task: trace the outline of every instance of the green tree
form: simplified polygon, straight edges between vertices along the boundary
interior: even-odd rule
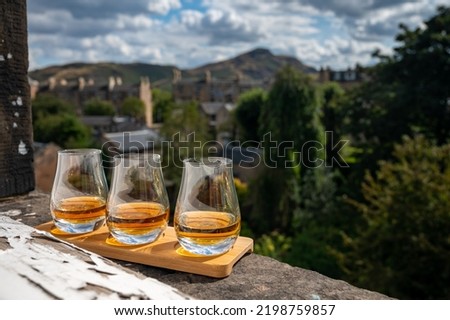
[[[39,94],[32,102],[32,110],[33,122],[37,120],[45,117],[50,115],[65,114],[75,114],[75,107],[69,103],[66,102],[52,95],[46,94]]]
[[[343,133],[351,138],[351,145],[359,152],[354,154],[354,162],[349,169],[344,170],[347,178],[344,187],[351,197],[361,199],[360,187],[367,169],[373,173],[377,170],[379,161],[391,159],[394,145],[400,142],[404,135],[412,136],[417,133],[424,134],[427,138],[440,144],[445,143],[450,138],[450,112],[448,96],[450,98],[450,42],[450,8],[440,6],[436,15],[424,22],[423,27],[411,30],[402,25],[396,38],[399,44],[391,57],[375,53],[380,60],[379,64],[365,70],[370,80],[352,90],[344,97],[343,110],[344,117],[341,123]]]
[[[82,124],[75,114],[75,107],[64,101],[54,96],[48,95],[38,95],[32,103],[33,117],[33,132],[35,141],[44,142],[53,142],[64,148],[76,148],[87,147],[91,145],[91,137],[90,130]]]
[[[143,101],[136,97],[131,97],[131,96],[126,98],[123,102],[123,104],[121,110],[122,115],[129,116],[137,120],[138,121],[144,121],[145,119],[145,105]]]
[[[37,119],[33,124],[35,140],[41,142],[53,142],[62,147],[63,148],[78,148],[89,147],[91,144],[91,136],[89,128],[88,128],[81,123],[77,117],[71,114],[58,114],[54,115],[50,115]]]
[[[153,108],[153,118],[155,123],[163,123],[166,118],[170,117],[170,113],[174,108],[175,103],[174,102],[172,94],[170,92],[162,90],[156,88],[152,90]]]
[[[343,100],[345,96],[345,91],[338,83],[334,82],[327,82],[319,87],[321,111],[320,116],[321,122],[325,130],[333,132],[339,136],[342,119],[342,110]]]
[[[98,116],[112,116],[116,113],[114,107],[110,102],[102,100],[95,98],[93,98],[86,102],[83,112],[85,115]]]
[[[377,67],[377,76],[373,81],[380,81],[386,86],[393,88],[394,94],[387,115],[399,123],[406,122],[407,132],[401,133],[420,132],[440,144],[446,143],[450,137],[450,110],[449,106],[450,84],[450,7],[439,7],[436,15],[424,22],[425,27],[411,30],[404,25],[400,25],[401,32],[395,39],[403,45],[396,48],[392,57],[376,54],[382,61]]]
[[[301,190],[304,186],[302,180],[306,172],[306,167],[315,163],[305,163],[308,159],[313,160],[318,154],[311,152],[314,148],[310,149],[309,155],[305,157],[301,152],[304,144],[316,147],[321,141],[318,119],[318,102],[315,87],[310,78],[296,71],[290,67],[285,67],[277,73],[275,81],[268,94],[267,102],[263,104],[260,116],[259,136],[263,137],[265,168],[257,180],[252,183],[253,195],[253,208],[251,216],[250,226],[256,228],[257,232],[264,233],[278,228],[288,232],[292,231],[292,218],[301,211]],[[278,144],[275,149],[274,143]]]
[[[236,120],[239,124],[240,138],[243,141],[261,141],[261,138],[258,133],[259,127],[259,117],[264,103],[266,99],[266,92],[259,88],[250,90],[244,93],[240,96],[234,113]]]
[[[450,244],[449,240],[450,220],[450,144],[436,146],[422,136],[414,139],[405,138],[403,144],[395,146],[393,154],[394,160],[381,162],[380,167],[375,175],[367,174],[363,186],[364,201],[352,201],[362,215],[365,222],[356,236],[348,238],[348,244],[353,251],[343,258],[345,268],[349,273],[349,280],[359,285],[402,299],[450,299]]]
[[[400,142],[402,136],[420,133],[440,144],[445,143],[450,137],[450,110],[449,106],[450,88],[450,13],[450,7],[440,7],[436,15],[423,23],[425,27],[410,30],[404,25],[400,25],[401,31],[396,38],[401,45],[395,49],[393,56],[385,56],[375,53],[381,62],[367,71],[371,80],[355,90],[349,96],[345,112],[348,116],[346,131],[352,135],[355,145],[364,149],[364,153],[358,170],[359,178],[355,180],[359,183],[365,169],[375,170],[377,160],[390,158],[395,142]]]
[[[209,140],[208,127],[207,121],[200,113],[198,104],[194,102],[175,104],[174,107],[170,112],[167,112],[166,119],[161,129],[161,133],[166,144],[163,148],[163,159],[165,168],[164,175],[178,185],[180,181],[182,170],[182,160],[186,158],[199,157],[203,155],[203,149],[201,148],[205,142]]]
[[[260,121],[259,136],[264,136],[269,131],[275,141],[293,141],[295,150],[300,151],[305,143],[309,141],[320,141],[320,134],[318,114],[318,99],[316,89],[310,77],[295,70],[291,66],[286,66],[276,74],[275,81],[268,94],[267,103],[263,105],[260,116]]]

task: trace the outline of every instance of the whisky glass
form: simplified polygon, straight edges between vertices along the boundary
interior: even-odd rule
[[[101,162],[101,150],[95,149],[69,149],[58,151],[58,156],[57,167],[51,194],[50,205],[50,209],[54,224],[58,230],[68,233],[85,233],[93,231],[99,228],[104,224],[106,209],[106,202],[108,191],[107,183]]]
[[[169,202],[164,182],[161,166],[161,160],[160,155],[147,153],[135,153],[133,154],[119,155],[114,157],[114,165],[112,177],[111,190],[108,198],[106,223],[113,238],[121,244],[134,245],[151,243],[157,240],[166,228],[169,220]]]
[[[240,232],[241,220],[239,205],[233,178],[232,163],[230,159],[218,157],[211,157],[198,160],[192,159],[183,160],[183,169],[182,180],[175,211],[174,222],[174,227],[178,241],[185,250],[192,254],[206,256],[223,254],[230,250],[234,244]]]

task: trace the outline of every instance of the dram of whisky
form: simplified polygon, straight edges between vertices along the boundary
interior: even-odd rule
[[[158,203],[154,202],[133,202],[116,205],[108,210],[106,222],[111,234],[120,242],[130,244],[136,244],[147,243],[153,241],[166,229],[169,218],[169,209]]]
[[[81,196],[77,197],[72,197],[61,200],[58,205],[52,204],[51,211],[55,220],[63,220],[72,224],[83,224],[105,218],[106,208],[106,202],[102,198],[91,196]]]
[[[227,251],[231,248],[238,236],[240,231],[240,220],[230,213],[209,211],[189,211],[178,214],[174,223],[174,227],[177,234],[178,239],[183,246],[191,247],[192,246],[203,246],[207,249],[209,246],[213,251],[217,251],[217,247],[229,247],[223,250]]]

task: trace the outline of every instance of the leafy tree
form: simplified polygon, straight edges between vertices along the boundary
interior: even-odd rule
[[[292,239],[283,234],[277,231],[273,231],[269,234],[265,234],[258,238],[255,244],[255,253],[271,257],[278,260],[283,261],[285,257],[291,248],[292,244]]]
[[[63,114],[75,114],[75,107],[69,103],[66,102],[52,95],[46,94],[39,94],[32,102],[32,108],[33,122],[38,119],[43,118],[50,115]]]
[[[235,117],[239,125],[240,132],[240,136],[241,140],[246,141],[261,141],[261,138],[258,133],[259,127],[259,118],[261,110],[266,99],[266,93],[262,89],[256,88],[258,89],[253,89],[242,94],[239,98],[235,112]]]
[[[176,104],[171,112],[168,112],[166,119],[161,129],[161,133],[164,138],[163,152],[164,170],[164,175],[178,185],[180,181],[182,170],[182,160],[186,158],[199,157],[203,155],[203,147],[205,142],[209,140],[208,127],[207,121],[200,113],[198,104],[193,102]]]
[[[172,94],[170,92],[162,90],[156,88],[152,90],[153,108],[153,118],[155,123],[163,123],[166,117],[171,117],[169,113],[173,110],[175,105]]]
[[[57,114],[55,115],[51,115],[37,119],[33,125],[35,140],[42,142],[53,142],[62,147],[63,148],[81,148],[90,146],[91,142],[91,136],[89,128],[83,125],[76,116],[69,114]]]
[[[321,108],[320,119],[325,131],[329,131],[333,132],[338,136],[342,135],[341,134],[342,110],[343,100],[345,96],[345,91],[338,83],[334,82],[328,82],[320,86],[319,90],[320,96],[320,102]]]
[[[377,68],[377,77],[374,81],[380,81],[386,86],[392,87],[395,93],[389,108],[387,116],[400,123],[407,122],[405,126],[411,132],[420,132],[440,144],[446,143],[450,137],[450,110],[449,106],[450,88],[450,7],[439,7],[436,15],[424,22],[425,28],[410,29],[404,25],[399,25],[402,31],[395,39],[403,44],[395,49],[394,55],[390,57],[377,54],[381,61]]]
[[[32,103],[33,117],[33,132],[35,141],[44,142],[53,142],[64,148],[76,148],[87,147],[91,145],[91,135],[89,129],[81,123],[75,114],[75,108],[68,103],[54,96],[48,95],[38,95]]]
[[[253,193],[253,204],[250,225],[262,233],[279,228],[286,231],[292,231],[292,220],[301,208],[301,189],[304,187],[302,181],[306,171],[305,161],[309,160],[301,153],[303,145],[312,143],[316,147],[321,140],[318,119],[318,109],[316,89],[310,78],[296,71],[290,67],[285,67],[277,73],[275,81],[268,94],[267,102],[263,104],[260,116],[259,136],[263,137],[264,159],[267,166],[252,185]],[[318,155],[314,152],[309,152],[310,160]],[[273,143],[277,143],[276,148]]]
[[[126,98],[123,102],[122,108],[121,109],[121,113],[126,116],[130,116],[138,121],[144,121],[145,119],[145,105],[143,101],[136,97],[131,97],[131,96]]]
[[[266,133],[271,132],[272,138],[278,141],[293,141],[295,150],[300,151],[304,143],[311,141],[320,141],[319,136],[320,132],[318,118],[318,102],[316,89],[310,77],[295,70],[291,66],[286,66],[276,74],[275,81],[268,94],[267,103],[263,105],[260,116],[260,121],[259,136],[264,136]]]
[[[371,80],[353,92],[349,97],[346,112],[348,118],[346,130],[352,135],[355,144],[364,149],[360,173],[367,168],[375,171],[377,160],[389,158],[396,142],[400,142],[403,135],[412,135],[419,132],[441,145],[450,139],[450,110],[449,106],[450,88],[450,13],[450,7],[439,7],[436,15],[423,23],[426,27],[410,30],[404,25],[400,25],[401,31],[395,38],[401,45],[395,49],[393,56],[385,56],[375,53],[381,62],[368,71]]]
[[[336,246],[341,247],[342,242],[342,238],[340,234],[339,229],[333,226],[329,223],[322,224],[313,220],[308,220],[295,234],[292,238],[290,249],[284,256],[284,261],[292,265],[319,272],[333,278],[339,279],[343,277],[343,273],[336,257]]]
[[[364,219],[365,223],[356,236],[348,238],[348,243],[352,250],[351,254],[343,257],[344,267],[349,273],[349,279],[359,285],[403,299],[450,299],[450,245],[449,241],[450,219],[450,160],[450,144],[436,146],[423,137],[414,138],[405,138],[403,144],[395,146],[393,154],[394,160],[381,162],[379,170],[374,175],[367,174],[363,186],[364,201],[352,201]]]
[[[350,196],[361,199],[360,186],[366,170],[373,172],[377,171],[379,160],[391,159],[394,145],[400,142],[403,136],[421,133],[431,140],[441,144],[446,143],[450,137],[450,112],[448,96],[450,98],[450,33],[450,7],[440,7],[435,16],[424,22],[424,27],[411,30],[402,25],[396,38],[399,44],[391,57],[375,53],[380,60],[378,64],[366,70],[369,81],[349,92],[344,101],[342,132],[351,138],[352,145],[359,152],[354,154],[354,162],[350,169],[345,169],[346,181],[345,187]]]
[[[114,107],[110,102],[97,99],[98,98],[94,98],[88,101],[87,101],[84,107],[83,113],[86,115],[99,116],[113,116],[115,113],[115,109]]]

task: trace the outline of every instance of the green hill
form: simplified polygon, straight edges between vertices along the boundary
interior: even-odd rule
[[[97,83],[107,83],[109,76],[121,77],[124,83],[135,83],[139,81],[140,77],[145,76],[149,77],[153,87],[170,89],[174,69],[180,70],[183,78],[198,78],[203,76],[205,71],[209,70],[213,78],[220,79],[228,79],[235,78],[237,74],[245,79],[254,80],[269,79],[273,77],[277,70],[286,64],[290,64],[295,68],[307,73],[314,73],[315,69],[305,65],[295,58],[291,57],[273,55],[269,50],[260,48],[237,56],[231,59],[219,62],[207,64],[197,68],[182,70],[175,66],[167,65],[160,65],[141,63],[131,63],[125,64],[104,62],[98,63],[73,63],[64,65],[47,67],[29,72],[30,77],[44,84],[51,77],[55,77],[56,80],[66,79],[68,81],[74,81],[83,76],[86,80],[92,79]]]

